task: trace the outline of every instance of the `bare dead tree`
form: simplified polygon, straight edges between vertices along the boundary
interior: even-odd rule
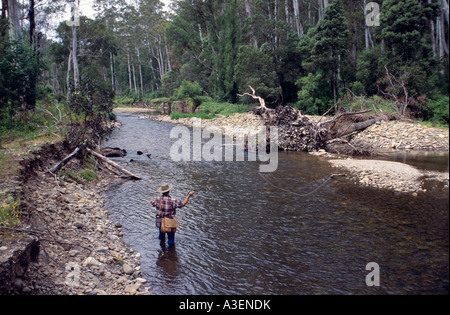
[[[404,116],[408,107],[410,102],[409,93],[407,87],[406,88],[407,83],[404,78],[399,80],[396,76],[389,72],[387,65],[385,65],[386,75],[389,85],[385,92],[379,88],[379,90],[383,95],[393,99],[400,111],[396,111],[401,115]],[[408,73],[403,76],[407,77]],[[403,92],[403,97],[402,95]]]
[[[256,92],[252,86],[249,86],[252,91],[252,94],[248,93],[240,94],[237,95],[240,97],[246,96],[246,95],[251,97],[259,101],[261,109],[262,108],[267,108],[266,105],[265,100],[261,97],[256,95]]]

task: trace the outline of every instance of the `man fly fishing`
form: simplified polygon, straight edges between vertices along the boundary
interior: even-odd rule
[[[163,195],[149,202],[153,205],[152,206],[157,208],[158,212],[156,219],[156,224],[159,231],[159,238],[162,244],[165,243],[165,239],[166,233],[168,236],[168,243],[169,247],[174,245],[175,239],[176,228],[168,232],[163,228],[163,220],[169,219],[170,220],[176,220],[176,209],[185,207],[189,200],[196,192],[190,192],[184,201],[179,200],[175,199],[170,196],[170,192],[174,186],[168,184],[164,184],[156,190]]]

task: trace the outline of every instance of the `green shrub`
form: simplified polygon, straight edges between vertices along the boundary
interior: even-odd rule
[[[195,98],[201,96],[203,92],[203,90],[199,83],[197,81],[193,82],[185,80],[184,79],[181,85],[181,86],[174,91],[173,98],[176,100],[182,100],[191,98]]]
[[[94,170],[90,169],[84,169],[80,174],[83,179],[87,182],[91,182],[91,181],[99,179],[97,174]]]
[[[353,93],[358,96],[364,95],[366,94],[364,85],[361,82],[357,81],[353,83],[352,88]]]
[[[439,96],[436,100],[430,101],[430,102],[429,106],[432,112],[432,121],[439,124],[444,124],[448,125],[449,123],[449,96]]]

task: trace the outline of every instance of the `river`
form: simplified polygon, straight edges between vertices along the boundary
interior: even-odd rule
[[[280,152],[277,172],[263,174],[259,172],[259,162],[174,162],[170,157],[170,150],[176,139],[170,139],[172,124],[143,119],[134,114],[118,114],[118,120],[124,125],[103,145],[127,149],[128,157],[113,159],[132,172],[143,177],[142,181],[117,180],[106,193],[108,210],[114,221],[118,221],[123,225],[124,239],[136,252],[141,253],[142,271],[154,295],[212,294],[239,295],[380,294],[449,294],[449,191],[438,184],[430,183],[426,193],[415,198],[408,194],[401,194],[384,190],[359,187],[344,178],[330,179],[330,174],[337,172],[326,161],[304,153]],[[177,215],[181,226],[176,235],[176,246],[170,249],[160,244],[155,226],[155,210],[148,201],[157,197],[156,190],[164,181],[175,185],[171,196],[184,200],[189,191],[195,190],[196,194],[185,208],[178,210]],[[366,271],[366,265],[372,262],[378,263],[380,286],[368,286],[365,281],[372,269]],[[136,152],[146,150],[152,154],[151,159]]]

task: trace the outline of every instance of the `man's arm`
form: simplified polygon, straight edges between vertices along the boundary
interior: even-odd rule
[[[189,193],[184,202],[183,201],[184,206],[186,206],[191,196],[192,196],[196,193],[193,191]]]

